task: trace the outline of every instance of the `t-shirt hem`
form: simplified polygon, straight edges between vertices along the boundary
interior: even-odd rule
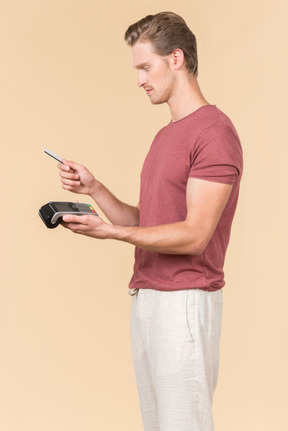
[[[168,292],[184,290],[190,290],[194,289],[197,290],[201,290],[209,292],[212,292],[220,290],[224,287],[225,283],[224,282],[222,286],[213,287],[215,286],[203,286],[199,287],[195,286],[191,287],[192,286],[181,287],[165,288],[161,288],[153,286],[135,286],[131,285],[130,284],[129,289],[140,289],[149,290],[164,291]]]

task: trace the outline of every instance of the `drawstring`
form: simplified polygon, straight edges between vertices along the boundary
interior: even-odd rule
[[[135,288],[129,290],[129,295],[132,296],[136,295],[137,294],[139,289]]]

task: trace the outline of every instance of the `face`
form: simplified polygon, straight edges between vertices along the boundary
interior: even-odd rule
[[[155,104],[168,103],[173,93],[173,87],[174,79],[173,70],[170,65],[169,57],[163,57],[153,52],[153,46],[148,42],[138,42],[132,47],[133,63],[134,67],[138,72],[138,77],[137,82],[138,86],[143,88],[150,99],[151,103]]]

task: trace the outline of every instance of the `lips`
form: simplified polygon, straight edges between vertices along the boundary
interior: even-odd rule
[[[152,91],[152,88],[145,88],[145,90],[148,96]]]

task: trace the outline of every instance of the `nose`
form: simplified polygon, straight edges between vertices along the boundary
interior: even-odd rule
[[[141,87],[146,83],[145,75],[143,70],[140,70],[138,71],[137,84],[140,88]]]

